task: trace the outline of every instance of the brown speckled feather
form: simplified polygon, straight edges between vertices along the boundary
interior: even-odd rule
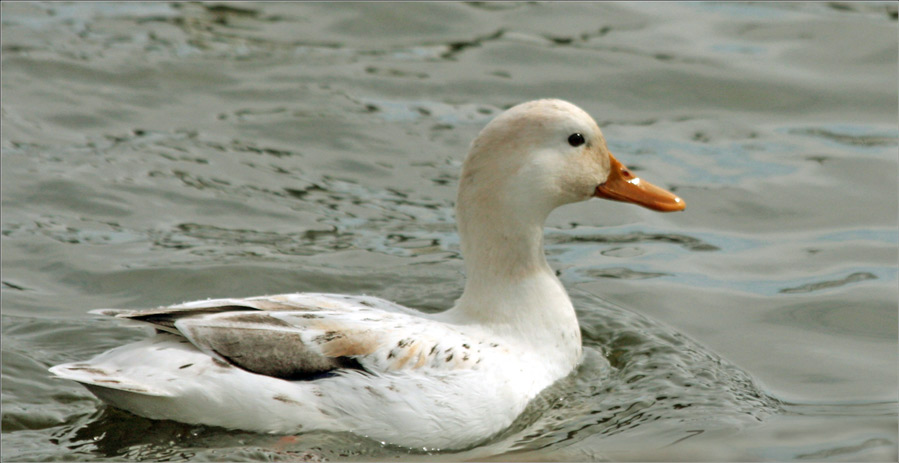
[[[361,296],[355,297],[315,294],[303,294],[238,300],[232,299],[204,301],[177,306],[140,311],[121,311],[105,309],[97,313],[149,323],[160,329],[183,336],[203,351],[215,358],[255,373],[293,380],[312,379],[343,369],[353,368],[376,372],[429,368],[447,370],[478,367],[482,351],[499,348],[495,345],[472,345],[463,334],[444,324],[434,323],[421,315],[379,299]]]

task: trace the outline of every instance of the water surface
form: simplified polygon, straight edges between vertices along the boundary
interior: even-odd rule
[[[2,456],[4,461],[91,460],[524,460],[895,460],[897,456],[897,207],[897,67],[897,15],[894,3],[321,4],[2,3],[2,109]],[[306,433],[293,439],[139,418],[104,406],[79,385],[49,377],[48,365],[85,358],[148,333],[85,313],[96,307],[142,308],[202,298],[308,291],[372,294],[426,310],[445,310],[460,294],[463,276],[452,210],[459,169],[470,139],[496,114],[520,101],[553,96],[575,102],[597,118],[615,155],[647,179],[676,191],[690,205],[686,213],[662,214],[598,199],[554,211],[546,228],[547,255],[576,304],[585,340],[585,361],[575,373],[541,395],[509,430],[464,453],[398,448],[346,434]]]

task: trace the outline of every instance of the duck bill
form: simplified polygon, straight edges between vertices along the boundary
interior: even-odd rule
[[[633,203],[660,212],[671,212],[684,210],[686,205],[682,199],[667,190],[658,187],[635,176],[624,166],[610,154],[610,173],[607,181],[596,187],[594,196],[611,200]]]

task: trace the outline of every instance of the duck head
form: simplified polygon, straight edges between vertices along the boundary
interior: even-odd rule
[[[636,177],[611,154],[601,131],[591,116],[577,106],[562,100],[544,99],[519,104],[502,113],[490,122],[475,139],[463,166],[457,205],[462,219],[469,207],[478,204],[488,208],[504,208],[504,213],[494,210],[495,215],[519,216],[522,221],[542,223],[552,210],[564,204],[587,200],[595,197],[632,203],[661,212],[681,211],[686,203],[676,195]]]

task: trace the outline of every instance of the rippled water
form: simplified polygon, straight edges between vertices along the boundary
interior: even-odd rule
[[[2,460],[328,460],[337,459],[662,460],[896,460],[897,456],[897,244],[897,123],[897,12],[893,3],[318,4],[2,3]],[[77,384],[50,378],[47,366],[88,356],[146,335],[146,331],[87,315],[94,307],[147,307],[201,298],[310,291],[372,294],[428,310],[446,309],[461,292],[462,268],[452,209],[460,164],[470,140],[490,118],[515,103],[540,97],[566,98],[595,115],[617,157],[647,178],[676,191],[691,205],[685,213],[665,215],[600,200],[566,207],[551,215],[546,238],[549,259],[572,294],[584,332],[585,358],[580,369],[540,396],[508,431],[462,453],[402,449],[344,434],[306,433],[292,439],[140,418],[104,406]]]

